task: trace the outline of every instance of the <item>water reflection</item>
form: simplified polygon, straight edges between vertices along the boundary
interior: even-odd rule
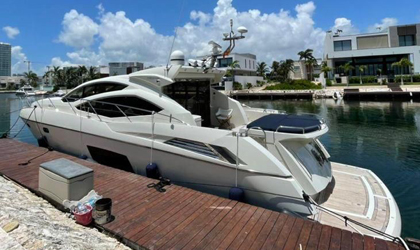
[[[331,155],[333,161],[354,165],[370,169],[376,173],[384,182],[393,194],[397,201],[403,218],[403,235],[420,238],[420,185],[418,185],[420,177],[420,103],[396,102],[377,102],[337,101],[330,100],[298,101],[249,101],[244,103],[252,107],[272,108],[292,113],[314,113],[324,118],[329,127],[329,133],[320,138]]]

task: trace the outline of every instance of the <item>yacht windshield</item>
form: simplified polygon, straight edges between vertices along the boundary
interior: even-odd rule
[[[324,166],[324,164],[329,162],[328,158],[324,154],[321,149],[315,141],[312,141],[304,145],[297,143],[282,143],[290,153],[292,153],[299,162],[306,167],[309,172],[312,173],[319,172],[316,170],[320,167]]]

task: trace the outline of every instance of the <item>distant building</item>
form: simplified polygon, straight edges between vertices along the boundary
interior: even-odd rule
[[[217,60],[217,67],[223,69],[228,70],[232,70],[233,75],[234,77],[233,81],[241,83],[244,89],[246,87],[247,83],[251,83],[254,87],[257,83],[257,81],[264,81],[263,76],[257,76],[257,60],[256,55],[248,53],[232,53],[224,58],[220,55]],[[230,69],[230,66],[234,61],[238,61],[239,68]]]
[[[0,76],[0,89],[13,89],[18,88],[21,86],[21,82],[22,80],[26,82],[28,82],[27,81],[26,77],[22,76]]]
[[[108,77],[109,75],[109,66],[105,66],[102,65],[98,66],[97,65],[96,69],[99,74],[100,74],[100,78]]]
[[[333,69],[329,77],[333,76],[337,78],[345,74],[344,70],[340,66],[350,62],[356,68],[349,72],[349,76],[359,76],[359,71],[357,66],[363,65],[367,66],[362,75],[369,75],[373,76],[380,75],[384,76],[392,81],[395,75],[403,74],[420,73],[420,24],[411,24],[413,25],[392,26],[374,33],[370,33],[351,35],[341,35],[338,33],[327,32],[324,45],[324,60],[326,60],[329,67]],[[414,64],[413,68],[403,68],[401,73],[401,68],[392,67],[392,64],[401,60],[403,58],[407,58]]]
[[[11,76],[11,46],[10,44],[2,43],[0,41],[0,76]]]
[[[139,71],[144,69],[144,64],[140,62],[110,62],[109,65],[109,74],[110,76],[117,75],[124,75],[129,74],[133,72]]]
[[[304,60],[297,60],[293,62],[293,70],[289,74],[290,79],[309,79],[310,77],[310,70],[308,66],[306,65]],[[320,74],[321,73],[321,69],[322,59],[321,59],[316,58],[318,64],[313,66],[313,70],[312,74],[315,79],[314,75],[316,76]]]

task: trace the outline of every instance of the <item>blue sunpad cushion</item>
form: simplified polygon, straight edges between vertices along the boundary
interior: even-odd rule
[[[264,130],[271,131],[275,131],[280,126],[284,126],[286,127],[279,128],[277,132],[290,133],[298,133],[302,134],[304,128],[304,133],[308,133],[320,130],[321,121],[314,116],[306,115],[298,115],[276,114],[271,114],[262,117],[254,121],[247,125],[247,128],[258,127],[262,128]]]

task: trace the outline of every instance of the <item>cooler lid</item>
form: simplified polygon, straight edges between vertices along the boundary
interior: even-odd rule
[[[93,170],[89,168],[69,160],[64,158],[60,158],[55,160],[47,162],[40,164],[40,167],[45,169],[58,175],[66,179],[72,179],[89,173],[93,173]]]

